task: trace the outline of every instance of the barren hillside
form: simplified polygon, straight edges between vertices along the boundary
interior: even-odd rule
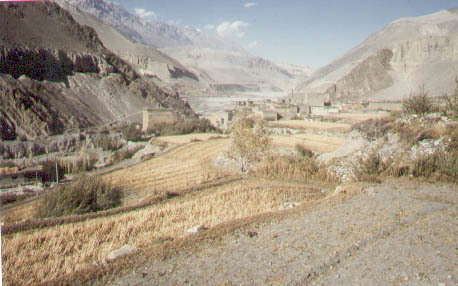
[[[35,3],[19,4],[5,3],[0,5],[0,90],[2,102],[0,110],[3,134],[1,139],[13,139],[19,136],[25,138],[59,133],[69,128],[85,127],[93,125],[98,125],[139,112],[146,106],[160,106],[174,108],[185,114],[193,114],[189,107],[175,95],[169,95],[154,84],[140,76],[132,67],[103,46],[93,28],[79,25],[68,12],[51,2]]]
[[[113,27],[125,36],[145,45],[156,47],[181,62],[193,72],[204,83],[208,85],[234,84],[247,85],[249,90],[251,85],[256,85],[258,89],[270,91],[288,90],[295,85],[298,79],[302,80],[308,77],[308,69],[296,69],[290,73],[286,67],[277,65],[269,60],[257,57],[251,55],[235,44],[222,38],[208,36],[197,29],[190,27],[181,27],[159,21],[146,21],[131,13],[118,3],[105,0],[64,0],[97,17]]]
[[[115,29],[98,18],[72,5],[64,0],[54,0],[65,9],[69,11],[78,23],[82,25],[86,25],[94,28],[103,44],[111,51],[135,67],[137,71],[141,74],[152,77],[157,77],[162,81],[169,83],[179,82],[183,81],[188,84],[198,84],[198,78],[179,62],[153,47],[137,43],[126,37]]]
[[[332,63],[318,70],[307,80],[298,87],[302,90],[326,92],[338,99],[345,100],[378,99],[386,100],[401,99],[424,84],[425,88],[434,96],[453,91],[458,70],[458,16],[456,12],[444,10],[436,13],[420,17],[400,19],[390,24],[380,31],[373,34],[360,44]]]

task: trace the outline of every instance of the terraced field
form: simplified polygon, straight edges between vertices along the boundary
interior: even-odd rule
[[[123,188],[127,195],[124,199],[123,205],[128,205],[136,202],[144,198],[154,196],[169,191],[178,191],[184,188],[208,182],[226,175],[214,169],[211,165],[211,160],[224,150],[229,143],[229,139],[219,139],[202,142],[195,142],[180,146],[172,151],[159,157],[139,164],[132,167],[114,172],[105,176],[106,179],[111,181],[115,185]]]
[[[294,148],[297,143],[319,153],[326,152],[332,152],[336,150],[340,147],[345,143],[345,138],[341,137],[330,136],[314,134],[299,134],[292,136],[287,136],[277,135],[271,136],[274,145],[287,147]]]
[[[297,120],[282,120],[280,121],[275,121],[270,123],[269,126],[276,127],[283,127],[295,129],[307,129],[315,131],[328,131],[347,132],[351,130],[351,125],[346,123],[324,122],[315,121]]]
[[[303,204],[323,197],[321,190],[302,183],[289,182],[258,178],[237,178],[216,169],[212,165],[212,160],[229,146],[230,139],[222,138],[203,141],[193,141],[173,148],[168,153],[133,166],[104,175],[105,179],[126,190],[123,206],[133,205],[141,201],[172,193],[173,195],[146,205],[140,209],[88,219],[84,221],[44,227],[26,231],[22,231],[2,236],[3,281],[5,285],[29,285],[57,279],[62,279],[78,271],[91,271],[93,262],[102,260],[113,250],[127,244],[133,245],[140,250],[162,245],[168,241],[182,238],[189,235],[186,230],[198,225],[203,225],[210,228],[239,219],[244,219],[270,212],[277,212],[292,202]],[[298,140],[303,143],[306,138],[289,136],[285,141]],[[317,136],[313,144],[322,145],[324,141],[333,139],[323,137],[321,142]],[[338,147],[334,141],[334,145],[321,148],[328,150]],[[282,140],[274,138],[274,144],[282,144]],[[30,210],[30,206],[23,205],[21,210]],[[21,212],[20,208],[11,213]]]
[[[188,235],[186,230],[195,226],[203,224],[207,227],[212,227],[235,219],[248,217],[270,211],[278,211],[285,203],[293,201],[301,203],[322,197],[320,190],[296,184],[258,179],[249,179],[228,184],[169,200],[153,206],[123,214],[109,216],[72,224],[56,226],[23,233],[18,233],[2,237],[2,253],[5,285],[27,285],[61,277],[67,274],[90,267],[95,260],[101,260],[107,256],[109,252],[120,247],[125,244],[133,245],[140,249],[151,246],[162,241],[179,238]]]

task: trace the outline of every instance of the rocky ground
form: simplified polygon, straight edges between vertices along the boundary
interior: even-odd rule
[[[192,250],[187,250],[165,260],[153,260],[114,281],[111,285],[458,285],[457,261],[458,255],[457,245],[458,227],[456,219],[458,215],[458,187],[454,185],[435,185],[421,182],[396,180],[368,187],[349,185],[341,186],[323,202],[317,205],[302,206],[295,208],[287,218],[262,224],[224,236],[220,242],[203,242]]]

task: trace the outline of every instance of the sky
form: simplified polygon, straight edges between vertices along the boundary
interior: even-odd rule
[[[270,0],[250,0],[246,1],[232,0],[111,0],[120,3],[130,11],[148,20],[158,20],[178,25],[194,27],[207,34],[225,38],[236,42],[251,54],[275,61],[304,65],[314,68],[319,68],[329,63],[363,41],[371,34],[382,29],[391,22],[400,18],[420,16],[446,9],[458,7],[458,0]]]

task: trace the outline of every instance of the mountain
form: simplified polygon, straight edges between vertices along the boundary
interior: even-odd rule
[[[209,36],[197,29],[190,27],[181,27],[159,21],[147,21],[131,13],[118,3],[105,0],[64,0],[69,3],[93,15],[113,27],[123,35],[139,43],[157,48],[182,63],[208,87],[216,86],[221,87],[237,84],[250,89],[254,86],[261,90],[288,90],[297,83],[297,78],[304,79],[303,75],[297,77],[271,61],[250,55],[237,45],[229,41],[216,37]]]
[[[354,101],[366,99],[379,100],[399,100],[413,92],[423,85],[430,95],[441,95],[445,92],[451,92],[456,85],[455,80],[458,73],[458,16],[457,9],[448,11],[442,11],[421,17],[405,18],[395,21],[380,31],[373,34],[362,43],[328,65],[318,70],[298,87],[302,92],[324,92],[341,101]]]
[[[70,4],[64,0],[53,0],[59,5],[71,13],[73,17],[79,24],[89,26],[94,28],[103,44],[111,51],[130,64],[135,68],[137,72],[143,75],[159,79],[158,83],[164,82],[167,83],[181,83],[198,84],[198,78],[190,71],[179,62],[153,47],[137,43],[123,35],[111,26],[102,21],[96,17]]]
[[[69,13],[53,2],[44,1],[23,3],[0,3],[0,91],[1,103],[0,107],[1,139],[14,139],[18,137],[27,139],[61,133],[70,128],[82,128],[95,125],[101,125],[139,112],[146,106],[172,108],[186,115],[193,116],[193,111],[175,94],[170,94],[160,88],[151,81],[138,74],[133,67],[106,48],[92,28],[78,24]]]

